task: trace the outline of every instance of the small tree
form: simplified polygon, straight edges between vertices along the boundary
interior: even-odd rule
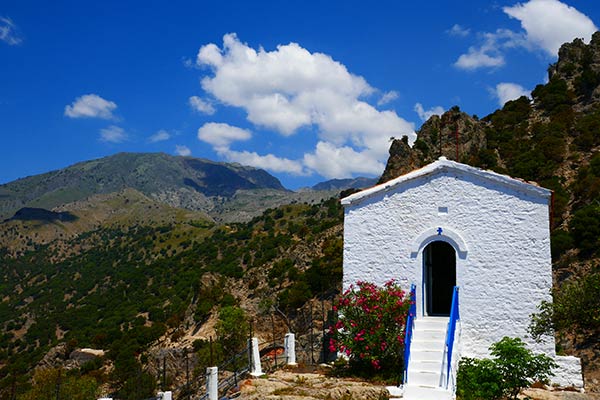
[[[244,348],[246,344],[249,335],[250,327],[245,311],[241,308],[236,306],[227,306],[220,309],[219,314],[219,321],[217,322],[216,329],[218,340],[223,349],[224,354],[226,357],[230,357],[234,355]]]
[[[551,369],[557,367],[552,358],[542,354],[534,355],[519,338],[505,337],[501,340],[493,344],[490,348],[493,359],[484,359],[462,358],[459,363],[457,379],[457,396],[464,400],[491,400],[503,398],[516,399],[522,389],[529,386],[534,381],[546,382],[552,374]]]
[[[383,369],[402,373],[405,326],[410,301],[395,281],[390,280],[381,287],[369,282],[359,282],[344,292],[336,307],[341,316],[338,322],[329,329],[332,336],[330,343],[330,351],[340,351],[349,357],[351,366],[372,373]]]

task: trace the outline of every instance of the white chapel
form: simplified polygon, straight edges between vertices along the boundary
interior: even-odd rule
[[[453,398],[458,361],[460,357],[488,357],[490,345],[507,336],[521,338],[532,351],[552,356],[559,365],[553,381],[562,386],[583,387],[579,358],[557,356],[553,338],[536,344],[527,334],[530,317],[542,300],[551,301],[552,275],[550,247],[550,207],[552,192],[542,187],[490,171],[486,171],[442,158],[438,161],[377,186],[351,195],[341,200],[345,210],[344,223],[344,287],[361,280],[381,284],[395,278],[408,291],[414,284],[416,309],[415,324],[403,396],[408,399]],[[451,318],[457,321],[449,358],[446,337]]]

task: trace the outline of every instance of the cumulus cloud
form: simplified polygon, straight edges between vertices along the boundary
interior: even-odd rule
[[[478,46],[473,46],[469,48],[467,53],[460,55],[454,65],[460,69],[469,70],[473,70],[485,67],[492,68],[504,66],[505,62],[504,51],[509,48],[522,47],[528,47],[526,40],[523,34],[514,32],[507,29],[498,29],[494,32],[488,32],[480,34],[481,44]]]
[[[503,11],[510,17],[519,20],[523,31],[516,32],[509,29],[498,29],[494,32],[486,32],[478,34],[479,42],[476,46],[471,46],[466,53],[460,55],[454,64],[457,68],[467,70],[475,70],[481,68],[496,68],[505,65],[505,54],[507,49],[514,48],[523,48],[529,51],[537,51],[541,50],[551,56],[556,56],[560,45],[579,37],[589,42],[592,34],[598,29],[589,17],[575,9],[557,0],[532,0],[509,7],[504,7]]]
[[[487,50],[480,48],[470,47],[467,53],[460,55],[454,65],[460,69],[473,70],[484,67],[499,67],[505,64],[504,56],[500,54],[492,54],[487,53]]]
[[[436,115],[442,115],[445,111],[443,107],[439,106],[432,107],[431,109],[427,110],[424,109],[421,103],[416,103],[414,109],[414,111],[418,114],[420,119],[423,121],[427,121],[431,116]]]
[[[113,125],[109,126],[100,130],[101,141],[113,143],[119,143],[123,142],[128,139],[128,135],[126,133],[123,128]]]
[[[389,103],[394,100],[396,100],[399,96],[398,92],[394,91],[389,91],[385,93],[384,93],[379,100],[378,99],[377,105],[381,106]]]
[[[215,109],[210,103],[197,96],[191,96],[189,99],[189,104],[192,109],[197,112],[205,114],[210,115],[214,114],[216,110]]]
[[[458,24],[454,24],[448,31],[447,29],[447,33],[452,36],[465,37],[469,35],[470,33],[470,29],[462,27],[462,26]]]
[[[151,136],[150,136],[149,140],[151,143],[155,143],[168,140],[171,138],[171,134],[167,131],[163,129],[161,129]]]
[[[246,141],[253,137],[250,131],[224,123],[217,123],[211,122],[203,125],[198,131],[198,139],[212,145],[214,150],[222,157],[231,162],[237,162],[241,164],[269,170],[275,172],[282,172],[297,175],[307,175],[304,169],[301,162],[276,156],[272,154],[260,155],[255,152],[231,150],[230,146],[233,142]]]
[[[0,40],[12,46],[20,44],[22,42],[22,38],[15,23],[13,22],[11,18],[5,17],[0,16]]]
[[[114,118],[112,113],[117,107],[116,103],[107,100],[95,94],[87,94],[77,98],[72,104],[65,106],[64,115],[71,118],[93,118],[110,119]]]
[[[493,94],[498,100],[499,105],[502,106],[508,101],[517,99],[523,96],[530,97],[530,91],[527,90],[520,85],[513,83],[502,82],[496,85],[495,90],[493,90]]]
[[[381,173],[386,166],[367,150],[363,151],[358,151],[348,146],[339,147],[329,143],[322,141],[318,143],[314,152],[304,155],[303,161],[306,166],[311,169],[319,172],[319,174],[327,178],[346,178],[350,177],[354,174],[363,174],[376,175]]]
[[[221,48],[212,43],[201,47],[197,56],[197,66],[210,68],[212,73],[201,80],[202,89],[221,103],[230,106],[241,108],[246,112],[248,121],[256,126],[270,130],[284,136],[291,136],[303,129],[303,134],[314,131],[321,141],[340,148],[347,146],[370,157],[373,163],[380,165],[387,157],[389,136],[399,137],[406,135],[414,141],[414,125],[398,116],[393,110],[380,111],[363,99],[377,91],[361,77],[350,73],[344,65],[321,53],[312,53],[295,43],[280,45],[273,51],[267,51],[263,48],[255,49],[240,41],[235,34],[226,34]],[[397,93],[388,91],[380,100],[381,104],[391,101]],[[351,170],[354,160],[350,158],[345,162],[347,171]],[[322,164],[313,163],[316,167]]]
[[[217,123],[211,122],[203,125],[197,132],[198,139],[212,145],[216,149],[221,149],[228,148],[232,142],[239,141],[245,141],[253,137],[250,131],[223,123]]]
[[[304,169],[301,162],[280,157],[273,155],[274,154],[260,155],[256,152],[242,151],[235,151],[228,148],[222,148],[219,154],[229,161],[264,169],[276,172],[288,173],[294,175],[306,175],[308,174]]]
[[[589,41],[593,33],[598,29],[589,17],[572,7],[557,0],[531,0],[525,3],[519,3],[511,7],[504,7],[503,11],[511,17],[520,21],[522,27],[526,32],[526,36],[528,43],[537,48],[541,48],[551,56],[557,56],[559,47],[566,42],[570,42],[577,37]]]
[[[189,156],[191,155],[191,151],[187,146],[183,145],[176,145],[175,148],[175,153],[180,156]]]

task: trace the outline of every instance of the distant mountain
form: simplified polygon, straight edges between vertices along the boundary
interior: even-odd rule
[[[130,188],[169,205],[197,210],[210,211],[216,204],[211,198],[231,199],[239,190],[271,190],[287,192],[278,179],[263,170],[236,164],[221,163],[189,157],[180,157],[159,153],[120,153],[104,158],[78,163],[63,169],[17,180],[0,186],[0,219],[11,217],[16,211],[25,207],[50,210],[57,206],[84,199],[92,195],[111,193]]]
[[[377,183],[377,178],[357,177],[358,178],[338,179],[334,179],[322,182],[315,185],[310,188],[313,190],[319,191],[322,190],[343,190],[352,188],[357,189],[361,189],[373,186]]]

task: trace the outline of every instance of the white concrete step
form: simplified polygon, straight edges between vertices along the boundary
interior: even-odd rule
[[[408,381],[409,385],[423,385],[435,387],[440,384],[440,371],[417,371],[409,368],[408,377]]]
[[[432,340],[440,340],[445,341],[446,332],[445,330],[441,330],[423,329],[419,330],[415,329],[413,332],[413,340],[425,341]]]
[[[411,360],[411,368],[409,369],[416,371],[437,372],[439,373],[442,369],[443,362],[442,362],[441,358],[437,360]]]
[[[403,399],[408,400],[414,399],[417,400],[452,400],[452,392],[436,387],[429,386],[425,385],[407,385],[404,390]]]
[[[415,329],[428,329],[441,330],[446,331],[449,319],[448,317],[422,317],[415,319]]]
[[[411,353],[417,351],[436,351],[443,350],[445,345],[445,340],[429,340],[425,341],[419,340],[414,340],[411,344]]]
[[[409,365],[410,369],[410,364],[414,361],[438,361],[443,359],[443,350],[425,350],[413,351],[411,350]]]

